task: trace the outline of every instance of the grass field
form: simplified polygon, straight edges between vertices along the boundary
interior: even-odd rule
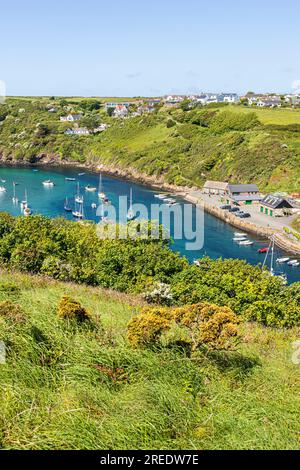
[[[279,125],[300,124],[300,109],[284,108],[273,108],[275,109],[267,108],[250,107],[238,106],[230,106],[230,110],[235,112],[244,113],[255,112],[262,123],[268,125],[268,124]]]
[[[205,355],[199,354],[191,359],[176,350],[144,351],[130,349],[126,339],[126,326],[129,319],[139,310],[141,302],[138,298],[82,286],[60,283],[47,279],[16,274],[11,275],[2,273],[0,280],[0,301],[9,299],[20,304],[25,314],[25,321],[9,321],[0,316],[0,337],[8,346],[7,363],[0,365],[0,449],[243,449],[298,449],[300,444],[300,397],[299,366],[291,362],[292,347],[291,342],[299,338],[300,329],[276,331],[251,324],[241,326],[243,341],[237,352]],[[61,297],[66,293],[80,300],[93,316],[93,327],[77,326],[57,318],[56,307]]]

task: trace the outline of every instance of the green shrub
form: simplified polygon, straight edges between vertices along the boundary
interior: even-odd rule
[[[250,306],[245,313],[245,318],[251,321],[256,321],[261,323],[267,326],[284,327],[292,327],[298,325],[300,322],[300,306],[296,302],[292,301],[285,304],[275,301],[266,300],[264,301],[259,301],[255,302]]]
[[[172,309],[168,308],[155,308],[145,309],[140,315],[133,317],[128,326],[128,340],[133,347],[145,347],[157,344],[168,345],[174,344],[188,346],[189,349],[194,350],[203,347],[210,350],[229,350],[233,348],[238,335],[237,329],[238,317],[233,313],[231,309],[207,303],[200,303],[195,305],[189,305],[179,308]]]
[[[90,313],[77,301],[68,296],[63,296],[58,305],[57,314],[60,318],[74,320],[81,322],[91,319]]]

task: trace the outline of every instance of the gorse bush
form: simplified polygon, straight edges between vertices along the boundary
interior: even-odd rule
[[[9,300],[4,301],[0,302],[0,318],[1,318],[10,322],[16,323],[25,321],[25,315],[20,305],[14,303]]]
[[[154,240],[145,237],[132,239],[102,239],[97,236],[96,226],[92,224],[77,224],[61,218],[51,219],[42,216],[20,217],[14,218],[0,213],[0,227],[2,234],[0,241],[0,263],[9,268],[32,273],[41,273],[59,280],[80,283],[114,289],[123,292],[141,293],[150,303],[178,306],[206,302],[229,307],[239,316],[247,320],[251,318],[277,327],[280,321],[282,326],[288,327],[300,323],[300,283],[296,283],[291,286],[285,286],[281,279],[241,260],[212,260],[206,257],[200,260],[199,266],[190,265],[186,259],[168,248],[165,240]],[[269,302],[271,306],[267,321],[257,313],[249,313],[249,307],[260,301]],[[7,299],[6,294],[13,300],[17,298],[18,292],[2,292],[0,283],[0,298]]]
[[[63,319],[74,320],[81,322],[92,319],[90,313],[77,301],[73,299],[68,296],[63,296],[59,303],[57,311],[57,316]]]
[[[233,348],[238,335],[237,329],[238,317],[227,307],[222,307],[204,302],[194,305],[190,305],[179,308],[158,308],[146,309],[139,315],[133,317],[128,326],[128,339],[133,347],[144,347],[156,345],[178,345],[186,347],[192,351],[202,347],[212,350],[229,350]]]

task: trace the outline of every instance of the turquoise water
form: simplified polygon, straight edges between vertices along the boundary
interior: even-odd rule
[[[6,211],[14,215],[21,215],[20,204],[13,204],[12,198],[13,192],[13,182],[17,182],[16,189],[17,197],[22,201],[26,188],[28,196],[28,202],[33,212],[51,217],[62,216],[74,221],[72,214],[64,212],[64,201],[67,196],[71,206],[74,207],[74,198],[77,188],[77,181],[79,181],[84,195],[84,206],[85,218],[94,221],[99,221],[95,210],[90,207],[92,203],[98,203],[97,193],[90,193],[83,190],[86,185],[98,186],[99,175],[88,171],[70,167],[56,168],[39,168],[37,172],[32,168],[10,168],[0,167],[0,179],[5,180],[5,183],[0,182],[8,190],[4,193],[0,193],[0,211]],[[191,261],[206,255],[215,258],[241,258],[254,265],[263,262],[264,256],[256,251],[263,246],[267,246],[268,242],[251,235],[247,237],[255,242],[250,246],[240,246],[232,241],[235,232],[237,230],[220,220],[209,214],[204,214],[204,246],[201,250],[187,251],[185,246],[186,240],[175,240],[171,248],[186,256]],[[103,189],[115,207],[118,207],[119,196],[128,196],[132,187],[134,203],[141,203],[148,207],[159,202],[154,196],[157,192],[142,185],[108,176],[103,175]],[[300,267],[293,268],[285,264],[280,266],[280,271],[287,274],[289,282],[300,281]],[[47,188],[43,186],[42,182],[50,178],[55,184],[54,188]],[[286,254],[280,250],[276,250],[275,259]],[[75,177],[76,181],[66,181],[64,177]],[[176,217],[171,226],[171,236],[176,222]],[[81,172],[86,172],[82,177],[77,175]],[[185,202],[177,198],[180,205]]]

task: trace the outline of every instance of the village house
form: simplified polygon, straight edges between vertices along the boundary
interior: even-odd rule
[[[90,133],[90,131],[86,128],[70,128],[65,131],[66,136],[67,135],[89,135]]]
[[[256,104],[259,107],[281,107],[281,101],[280,97],[276,96],[272,96],[274,97],[264,97],[259,99]]]
[[[120,104],[116,106],[113,113],[113,117],[115,117],[124,118],[128,116],[128,110],[126,106],[122,104],[122,105]]]
[[[170,95],[166,97],[165,98],[164,100],[166,105],[171,107],[175,107],[185,100],[186,97],[185,96],[177,95]]]
[[[262,198],[259,190],[256,184],[229,184],[227,191],[227,203],[233,202],[236,203],[240,203],[244,204],[249,205],[253,203],[258,203]]]
[[[206,182],[203,187],[203,192],[204,194],[217,195],[224,195],[227,193],[228,189],[228,183],[224,182],[214,181],[206,181]]]
[[[150,107],[154,107],[156,105],[160,105],[162,101],[160,98],[150,98],[152,99],[148,99],[144,100],[144,104]]]
[[[268,193],[260,202],[260,212],[270,216],[277,216],[291,215],[293,206],[287,199],[272,195]]]
[[[107,129],[109,126],[107,124],[103,123],[101,124],[96,128],[92,131],[95,133],[102,132],[106,130],[107,130]]]
[[[140,115],[153,112],[154,111],[154,107],[147,105],[143,105],[137,108],[137,115]]]
[[[232,104],[239,103],[240,99],[238,95],[235,93],[221,93],[223,94],[219,95],[218,100],[222,99],[221,100],[221,102]]]
[[[111,108],[114,109],[115,109],[120,106],[124,107],[129,108],[130,104],[129,102],[107,102],[106,104],[105,102],[105,107],[106,111]]]
[[[78,121],[83,118],[83,114],[69,114],[66,116],[61,116],[60,119],[61,122],[73,122]]]

